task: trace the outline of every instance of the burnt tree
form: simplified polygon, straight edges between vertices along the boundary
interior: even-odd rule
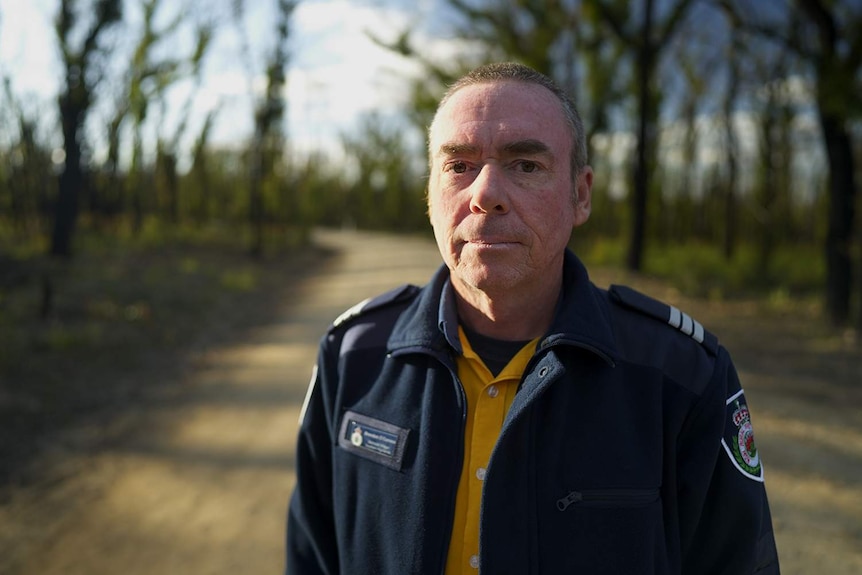
[[[50,251],[53,256],[68,257],[72,256],[72,240],[78,215],[78,205],[86,183],[85,169],[82,163],[83,149],[83,127],[92,103],[94,91],[101,78],[101,70],[92,68],[100,49],[100,39],[106,30],[122,19],[122,0],[96,0],[93,10],[94,14],[79,46],[75,48],[73,39],[77,34],[78,13],[76,0],[61,0],[56,26],[65,74],[65,84],[58,100],[65,153],[65,163],[59,178],[58,194],[54,210],[54,223]]]

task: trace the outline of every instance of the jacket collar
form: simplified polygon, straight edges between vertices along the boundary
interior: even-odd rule
[[[606,300],[600,296],[600,291],[590,282],[586,268],[571,251],[567,249],[564,260],[563,293],[553,322],[548,332],[539,345],[540,351],[556,345],[572,345],[592,352],[611,364],[615,362],[617,352]],[[458,325],[454,291],[449,278],[449,271],[445,265],[440,267],[430,281],[400,317],[388,341],[389,352],[394,354],[415,351],[438,353],[453,350],[460,355],[462,351],[457,331]]]

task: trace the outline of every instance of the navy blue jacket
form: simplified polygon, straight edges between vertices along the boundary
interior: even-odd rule
[[[779,570],[762,472],[745,399],[730,357],[713,336],[687,315],[627,288],[597,289],[574,254],[566,253],[563,293],[554,322],[527,368],[488,465],[484,483],[480,529],[480,572],[491,575],[777,574]],[[463,457],[465,401],[454,358],[460,352],[453,292],[444,266],[424,289],[409,285],[362,304],[335,322],[324,337],[303,413],[296,455],[297,482],[288,513],[286,573],[294,575],[329,574],[374,575],[443,574]]]

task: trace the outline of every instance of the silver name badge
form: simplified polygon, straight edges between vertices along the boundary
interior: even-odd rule
[[[400,472],[410,429],[399,427],[387,422],[351,411],[347,411],[344,415],[341,424],[338,440],[339,446],[347,451]]]

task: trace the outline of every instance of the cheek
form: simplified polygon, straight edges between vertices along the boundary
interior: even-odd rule
[[[543,244],[555,246],[561,244],[567,244],[574,225],[574,207],[569,196],[561,201],[556,201],[549,199],[545,202],[534,203],[531,207],[530,214],[530,226],[541,239]]]
[[[428,209],[428,213],[429,221],[432,227],[434,236],[442,253],[446,247],[447,239],[452,233],[453,225],[442,200],[439,196],[433,197],[429,196]]]
[[[435,227],[442,226],[454,226],[463,216],[459,214],[464,208],[459,202],[457,192],[449,192],[439,190],[429,196],[428,208],[430,220]]]
[[[441,224],[441,215],[443,207],[441,198],[437,195],[428,195],[428,214],[430,222],[435,229]]]

